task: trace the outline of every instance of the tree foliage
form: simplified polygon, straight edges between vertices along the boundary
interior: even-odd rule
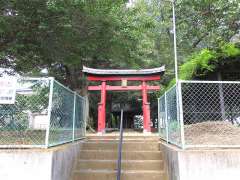
[[[81,0],[53,1],[55,0],[36,0],[32,1],[24,0],[13,0],[9,1],[0,1],[1,10],[0,25],[0,63],[1,67],[10,68],[21,74],[30,75],[39,75],[43,69],[48,69],[48,75],[52,75],[63,81],[73,88],[78,88],[81,84],[81,69],[83,64],[89,66],[98,68],[102,67],[115,68],[142,68],[152,66],[151,62],[154,60],[151,54],[154,48],[154,38],[151,29],[155,28],[155,22],[153,18],[147,15],[147,6],[144,1],[140,2],[133,7],[127,9],[125,0],[91,0],[87,1]]]
[[[239,33],[240,27],[239,16],[240,18],[240,4],[239,0],[223,1],[225,0],[177,0],[176,3],[177,30],[178,38],[178,44],[180,60],[185,62],[185,58],[191,54],[204,48],[211,48],[218,47],[223,42],[229,42],[232,37],[238,33]]]
[[[83,86],[85,82],[81,72],[82,65],[98,68],[141,68],[156,67],[165,64],[167,69],[164,81],[165,85],[172,79],[174,66],[173,43],[172,5],[171,1],[155,0],[138,0],[130,7],[126,5],[128,0],[33,0],[0,0],[0,66],[3,68],[9,68],[16,72],[26,75],[40,75],[44,68],[49,76],[54,76],[59,80],[71,87],[77,89]],[[198,52],[205,48],[211,48],[218,47],[223,41],[229,42],[232,37],[239,33],[240,4],[238,0],[232,0],[226,3],[224,0],[176,0],[177,39],[177,44],[180,63],[186,62],[193,53]]]
[[[202,77],[204,77],[208,74],[216,70],[220,67],[236,61],[239,63],[240,59],[240,48],[239,44],[225,43],[220,46],[220,47],[212,49],[204,49],[199,52],[194,54],[186,60],[186,62],[181,65],[180,68],[179,77],[181,80],[185,80],[198,79]],[[176,83],[175,79],[172,79],[167,86],[163,89],[161,93],[165,90],[170,88]]]

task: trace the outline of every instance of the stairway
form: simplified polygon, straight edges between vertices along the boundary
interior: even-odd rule
[[[153,136],[124,136],[122,158],[122,171],[121,180],[166,180],[166,175],[164,172],[164,166],[162,157],[162,153],[158,142],[158,138]],[[74,170],[72,180],[116,180],[116,176],[118,148],[118,136],[91,136],[83,144],[78,160],[77,164]]]

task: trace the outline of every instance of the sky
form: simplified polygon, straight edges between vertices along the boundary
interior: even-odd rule
[[[136,0],[129,0],[128,4],[127,2],[127,7],[132,7],[134,3]]]

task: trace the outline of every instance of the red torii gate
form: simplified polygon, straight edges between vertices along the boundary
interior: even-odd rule
[[[161,77],[165,70],[164,66],[158,68],[139,70],[114,70],[96,69],[90,68],[83,66],[83,71],[87,76],[88,81],[100,81],[102,85],[96,86],[89,86],[88,89],[90,91],[101,91],[101,100],[98,104],[98,133],[104,133],[106,124],[106,91],[121,91],[142,90],[142,98],[143,120],[144,120],[143,124],[144,132],[151,132],[150,121],[150,103],[148,102],[147,93],[150,90],[160,90],[160,86],[151,86],[147,85],[147,81],[159,81]],[[113,86],[107,85],[107,81],[122,81],[122,86]],[[127,86],[127,81],[141,81],[141,85],[137,86]]]

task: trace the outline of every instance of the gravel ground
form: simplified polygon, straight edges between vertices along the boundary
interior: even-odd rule
[[[206,122],[198,123],[185,126],[185,140],[187,145],[240,145],[240,127],[234,125],[229,122],[219,121],[208,121]]]

